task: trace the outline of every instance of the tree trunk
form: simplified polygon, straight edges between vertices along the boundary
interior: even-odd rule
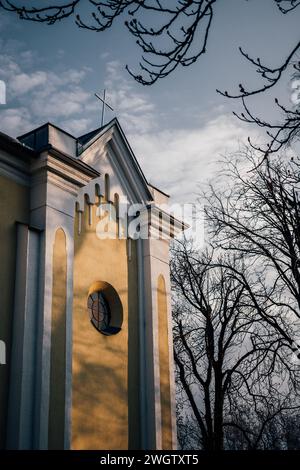
[[[215,370],[215,389],[214,424],[213,451],[223,450],[224,443],[223,422],[223,409],[224,395],[222,389],[222,375],[221,370],[217,367]]]

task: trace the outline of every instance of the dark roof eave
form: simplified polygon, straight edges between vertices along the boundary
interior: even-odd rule
[[[170,198],[170,195],[160,189],[156,186],[150,183],[148,183],[149,186],[165,196],[169,198]]]
[[[37,158],[38,154],[34,150],[19,142],[15,139],[1,132],[0,133],[0,148],[7,152],[11,153],[15,153],[23,158]]]
[[[27,137],[27,136],[36,132],[40,130],[45,127],[50,126],[60,131],[66,135],[67,135],[75,140],[76,140],[76,137],[75,137],[71,134],[53,123],[48,121],[48,122],[45,123],[17,137],[17,139],[21,139]]]
[[[0,133],[0,148],[9,153],[13,153],[14,155],[19,156],[25,159],[36,158],[44,151],[48,151],[54,155],[57,158],[74,168],[82,172],[88,176],[92,179],[100,176],[100,173],[96,170],[80,160],[75,159],[53,147],[52,145],[48,145],[41,149],[37,152],[23,144],[19,142],[13,138],[1,132]]]

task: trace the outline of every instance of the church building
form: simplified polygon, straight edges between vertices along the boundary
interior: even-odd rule
[[[6,364],[0,364],[0,447],[10,449],[83,449],[112,450],[135,449],[176,449],[175,395],[170,290],[169,241],[186,227],[167,211],[169,196],[148,183],[116,118],[109,123],[78,138],[49,123],[15,139],[0,132],[0,341],[6,348]]]

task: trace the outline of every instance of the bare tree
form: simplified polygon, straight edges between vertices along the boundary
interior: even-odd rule
[[[80,27],[96,32],[100,32],[110,28],[118,17],[127,15],[125,23],[130,33],[135,37],[143,52],[149,59],[144,56],[140,64],[144,76],[134,75],[137,80],[146,85],[152,84],[160,78],[167,76],[180,65],[188,66],[195,62],[207,50],[208,37],[212,24],[214,13],[221,1],[216,0],[89,0],[84,2],[80,0],[66,0],[53,4],[49,2],[46,6],[44,1],[40,2],[40,6],[26,6],[22,1],[0,0],[0,8],[16,14],[20,19],[37,22],[41,22],[52,25],[69,17],[74,16],[76,24]],[[240,96],[251,95],[262,92],[274,86],[279,80],[300,47],[300,42],[288,53],[287,57],[281,65],[275,68],[271,68],[265,65],[258,59],[254,60],[248,54],[241,50],[242,55],[256,67],[258,72],[267,83],[254,90],[248,91],[240,84]],[[299,0],[273,0],[275,4],[284,15],[296,10],[300,4]],[[84,20],[80,11],[83,4],[92,6],[91,20]]]
[[[257,158],[251,150],[247,150],[239,161],[231,159],[227,160],[228,178],[228,189],[217,191],[212,186],[206,198],[207,203],[205,211],[213,244],[222,248],[223,251],[236,253],[251,268],[247,275],[236,273],[251,295],[257,309],[272,328],[276,328],[284,340],[290,345],[291,353],[299,355],[298,341],[300,330],[300,206],[298,197],[300,160],[287,161],[279,157],[271,162],[267,159],[257,169]],[[248,282],[254,275],[256,280],[255,293],[252,294]]]
[[[7,0],[1,0],[0,7],[18,15],[20,19],[37,22],[41,22],[51,25],[74,15],[76,24],[81,28],[96,32],[101,32],[111,27],[114,22],[118,17],[126,15],[125,25],[136,40],[141,49],[143,54],[140,66],[143,75],[133,73],[127,68],[129,72],[136,80],[144,85],[151,85],[159,79],[167,76],[180,65],[188,66],[195,62],[206,50],[208,35],[212,22],[215,4],[218,0],[176,0],[172,1],[160,0],[105,0],[101,1],[91,0],[85,1],[85,11],[88,2],[92,9],[90,19],[85,20],[79,12],[83,2],[79,0],[63,2],[59,5],[46,6],[42,3],[40,7],[28,7],[19,2]]]
[[[131,35],[135,38],[142,52],[142,58],[139,64],[140,72],[135,72],[125,66],[135,80],[144,85],[152,85],[158,80],[168,76],[179,66],[188,67],[198,60],[209,48],[209,38],[212,32],[214,15],[223,0],[72,0],[58,0],[54,3],[40,0],[33,6],[24,5],[23,0],[0,0],[0,8],[17,15],[20,19],[52,25],[73,16],[78,27],[95,32],[101,32],[108,29],[120,18],[124,18],[126,27]],[[241,100],[244,112],[236,115],[240,120],[253,123],[267,130],[269,143],[264,148],[250,142],[253,147],[263,152],[265,157],[272,153],[276,152],[299,136],[300,121],[299,106],[288,108],[275,100],[277,106],[284,117],[282,122],[269,122],[255,115],[250,109],[249,98],[270,90],[276,86],[290,67],[294,67],[294,73],[299,78],[300,66],[297,57],[300,47],[300,40],[287,53],[277,66],[268,65],[263,59],[251,57],[246,51],[240,49],[241,54],[256,71],[261,80],[257,88],[249,89],[244,83],[240,83],[238,93],[216,90],[227,97]],[[271,0],[283,15],[294,14],[300,5],[300,0]]]
[[[224,265],[230,261],[214,256],[214,252],[199,254],[184,242],[175,244],[171,269],[173,286],[176,294],[174,306],[174,355],[177,368],[177,381],[180,386],[180,401],[183,412],[192,413],[193,420],[188,420],[189,425],[194,429],[193,440],[198,436],[198,447],[208,450],[221,450],[228,441],[226,437],[229,430],[235,429],[242,434],[247,444],[247,448],[258,448],[263,440],[267,426],[279,413],[296,408],[297,404],[293,400],[295,379],[293,367],[285,363],[287,345],[275,329],[270,329],[268,324],[264,322],[243,282],[235,275],[235,271],[244,272],[242,262],[231,259],[231,269]],[[250,419],[244,423],[237,419],[240,410],[247,407],[255,410],[256,429],[251,424]],[[181,432],[183,436],[185,428],[181,420]]]
[[[249,449],[249,442],[241,431],[243,428],[251,429],[250,438],[260,434],[259,428],[261,421],[264,425],[263,434],[259,442],[259,449],[264,450],[300,450],[300,417],[297,409],[293,410],[278,410],[278,413],[269,420],[267,419],[266,410],[260,411],[265,414],[262,420],[260,415],[257,418],[255,410],[245,407],[241,407],[237,410],[237,414],[234,419],[239,425],[239,427],[228,429],[226,435],[226,448],[233,450]],[[250,449],[255,449],[255,438],[250,444]]]
[[[226,91],[224,92],[217,90],[220,94],[229,98],[240,99],[243,107],[243,112],[239,113],[232,113],[241,121],[250,124],[254,124],[259,127],[265,129],[268,137],[268,141],[266,145],[262,146],[252,142],[248,137],[248,142],[253,149],[263,154],[263,160],[267,159],[270,154],[276,153],[283,148],[290,145],[299,138],[300,132],[300,74],[300,62],[292,62],[291,58],[294,56],[299,49],[299,43],[296,48],[283,65],[276,69],[267,68],[261,64],[260,59],[255,61],[241,51],[253,65],[258,67],[257,72],[267,80],[268,84],[251,91],[246,91],[243,85],[240,83],[240,92],[237,94],[230,94]],[[263,93],[277,84],[285,70],[291,66],[293,67],[292,79],[295,85],[295,89],[292,95],[295,95],[294,104],[290,107],[285,106],[279,102],[275,97],[275,105],[283,117],[277,122],[269,122],[259,117],[251,111],[247,100],[258,93]]]
[[[198,425],[196,420],[192,412],[188,413],[185,405],[178,399],[177,406],[177,431],[179,448],[183,450],[193,450],[199,448],[199,444],[201,441],[201,432]]]
[[[283,415],[281,419],[281,423],[280,424],[283,431],[282,439],[285,444],[285,448],[289,450],[296,450],[300,448],[300,415],[295,413],[293,415],[287,414],[289,415]]]

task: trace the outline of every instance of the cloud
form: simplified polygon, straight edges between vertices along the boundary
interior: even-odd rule
[[[34,93],[34,100],[32,104],[32,111],[41,118],[48,120],[53,119],[55,120],[69,116],[80,114],[89,98],[89,94],[79,87],[75,87],[74,89],[61,89],[58,87],[51,93],[44,90]],[[48,81],[47,86],[48,88]]]
[[[35,126],[31,118],[30,114],[26,108],[18,107],[20,108],[13,108],[1,110],[0,114],[1,118],[1,126],[0,128],[1,132],[6,132],[12,136],[16,136],[20,135],[24,133],[24,129],[29,130]],[[13,130],[13,132],[10,131]]]
[[[121,65],[118,61],[109,61],[106,65],[106,75],[105,86],[109,91],[109,99],[113,106],[121,123],[127,132],[137,133],[137,134],[150,132],[156,128],[155,107],[149,100],[145,94],[141,92],[134,81],[126,75],[124,75]]]
[[[199,192],[199,186],[203,185],[211,179],[220,168],[219,163],[224,154],[232,153],[238,150],[241,144],[246,142],[250,130],[238,125],[235,119],[231,115],[222,114],[198,128],[176,129],[168,129],[142,135],[133,135],[130,139],[138,159],[149,181],[162,188],[172,196],[173,200],[180,202],[194,202]]]
[[[240,141],[245,143],[249,130],[230,115],[225,114],[224,108],[220,107],[211,111],[210,116],[194,115],[193,127],[183,126],[181,121],[177,122],[177,126],[172,128],[172,119],[167,119],[167,127],[161,128],[161,114],[145,92],[123,71],[120,62],[109,60],[106,65],[106,75],[105,86],[108,90],[108,102],[112,105],[144,171],[147,178],[155,185],[170,193],[174,201],[183,202],[190,202],[195,200],[198,190],[198,183],[202,184],[214,175],[218,167],[218,162],[222,154],[238,150]],[[1,50],[0,57],[0,78],[6,82],[8,94],[8,107],[0,107],[0,130],[15,137],[47,121],[53,122],[76,136],[93,129],[99,121],[101,108],[91,92],[84,89],[84,82],[91,70],[85,67],[74,69],[67,68],[59,73],[42,67],[34,52],[26,49],[18,41],[0,41]],[[115,113],[106,113],[109,120]]]
[[[77,119],[69,119],[60,123],[61,127],[66,130],[73,135],[77,136],[81,135],[85,133],[87,129],[91,129],[91,127],[92,123],[90,119],[86,118],[79,118]]]
[[[9,82],[9,88],[13,94],[17,96],[27,93],[32,90],[42,85],[46,86],[47,80],[47,72],[39,71],[31,74],[20,73],[12,77]]]
[[[249,134],[253,136],[252,129],[240,123],[231,114],[227,114],[223,104],[211,109],[209,115],[203,115],[200,110],[193,110],[193,127],[186,127],[182,125],[182,121],[173,128],[170,124],[173,120],[168,118],[168,126],[163,129],[159,127],[160,117],[160,112],[141,89],[137,87],[135,82],[122,72],[121,64],[117,61],[109,61],[106,66],[106,73],[107,77],[105,85],[109,92],[109,101],[117,111],[118,118],[125,131],[146,176],[151,183],[161,188],[172,196],[173,201],[180,202],[194,202],[199,192],[199,185],[204,185],[213,177],[220,168],[220,161],[224,155],[238,151],[241,145],[246,143]]]
[[[52,121],[59,125],[64,125],[66,130],[70,132],[83,133],[90,129],[92,125],[92,119],[84,117],[92,112],[94,106],[92,94],[83,89],[82,83],[91,70],[85,66],[78,69],[66,69],[58,74],[51,70],[36,67],[40,62],[34,51],[26,50],[20,42],[8,40],[9,41],[0,40],[1,49],[0,58],[0,79],[6,83],[7,91],[7,107],[0,107],[1,130],[13,136],[27,131],[31,128],[37,126],[46,121]],[[78,121],[76,126],[74,121]]]
[[[100,59],[103,60],[107,59],[110,55],[110,53],[108,52],[104,52],[100,54]]]

